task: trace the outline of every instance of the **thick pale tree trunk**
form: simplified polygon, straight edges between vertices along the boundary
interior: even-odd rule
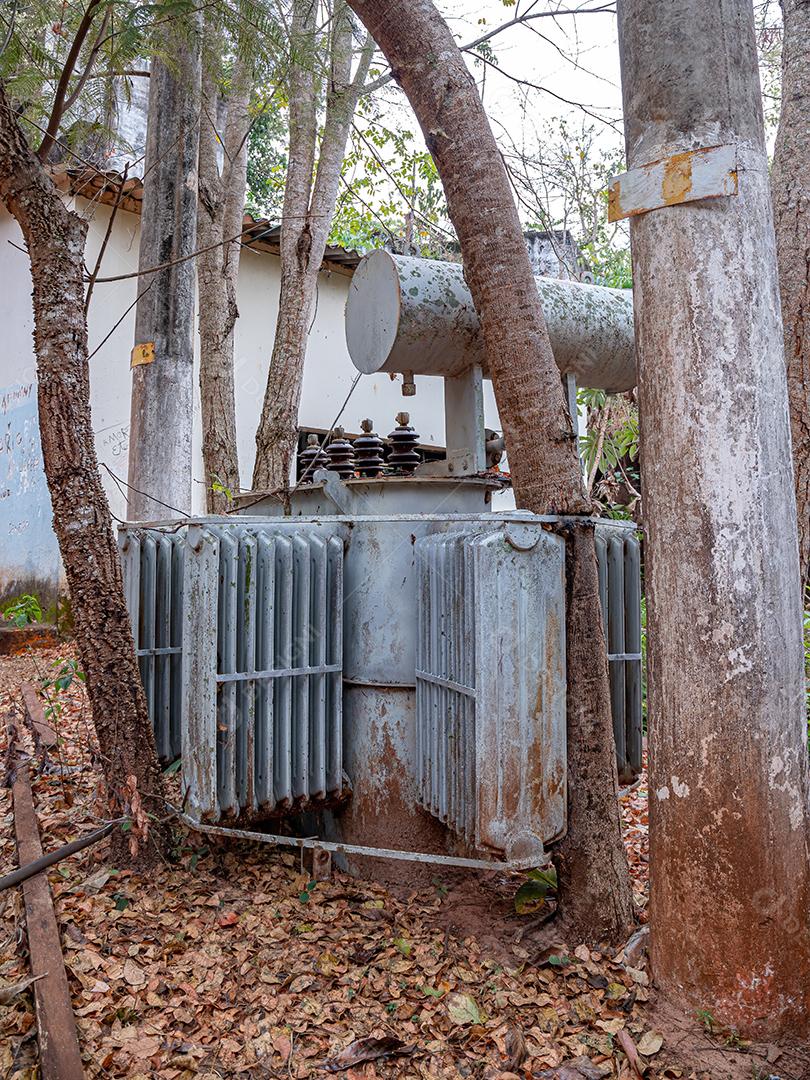
[[[181,30],[171,23],[165,44],[174,59],[171,68],[159,56],[152,61],[139,256],[139,298],[136,311],[134,344],[153,350],[149,361],[133,366],[128,474],[129,491],[128,514],[133,521],[178,516],[191,511],[193,399],[193,339],[196,272],[192,255],[196,249],[198,144],[200,122],[201,14],[190,14],[187,27]],[[159,265],[165,268],[150,274],[144,271]]]
[[[394,6],[384,0],[350,0],[385,54],[395,77],[408,96],[441,176],[451,217],[460,241],[466,277],[482,326],[487,357],[507,446],[518,505],[536,512],[579,513],[587,509],[576,445],[507,174],[475,85],[448,28],[430,0],[405,0]],[[585,940],[620,940],[635,919],[621,836],[607,669],[599,607],[596,562],[591,528],[577,525],[569,542],[568,704],[569,824],[557,856],[562,890],[561,909],[572,935]]]
[[[743,1031],[807,1030],[810,1001],[809,874],[806,822],[808,778],[799,579],[788,406],[774,240],[751,0],[619,0],[618,11],[628,169],[700,146],[736,145],[739,194],[656,209],[632,218],[631,237],[640,404],[649,632],[651,951],[654,976],[663,990]]]
[[[237,60],[231,82],[224,132],[221,137],[216,128],[218,89],[214,73],[205,73],[199,154],[199,195],[197,241],[201,251],[197,263],[202,441],[207,507],[210,513],[221,513],[229,507],[229,496],[240,492],[240,480],[236,433],[234,382],[234,327],[238,317],[237,290],[241,242],[233,239],[242,231],[247,165],[247,138],[250,125],[249,104],[251,89],[249,75],[244,65]],[[220,136],[223,158],[221,173],[217,162]]]
[[[312,0],[294,0],[290,39],[289,114],[289,152],[281,228],[281,286],[277,324],[261,418],[257,432],[253,485],[254,489],[277,489],[287,486],[296,439],[296,429],[308,335],[312,319],[318,277],[334,213],[343,159],[354,112],[367,75],[373,51],[371,38],[365,43],[352,79],[352,31],[350,14],[345,0],[336,0],[331,22],[326,112],[315,171],[319,53],[316,41],[316,6]]]
[[[40,436],[56,532],[72,601],[75,630],[114,817],[137,808],[136,792],[146,812],[160,814],[163,808],[161,776],[136,660],[129,616],[124,599],[119,559],[97,461],[91,420],[83,273],[86,222],[68,209],[24,139],[0,82],[0,197],[23,231],[31,262],[37,367]],[[155,847],[142,844],[138,857],[148,860]],[[123,833],[114,833],[119,855],[124,852]]]
[[[783,19],[781,112],[771,176],[790,412],[800,551],[801,579],[804,586],[810,584],[810,4],[805,0],[782,0]]]

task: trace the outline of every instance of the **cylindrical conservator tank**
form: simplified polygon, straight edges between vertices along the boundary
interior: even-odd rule
[[[365,256],[352,277],[346,309],[346,339],[350,355],[358,371],[456,376],[476,363],[487,373],[481,329],[460,264],[433,261],[375,251]],[[535,278],[556,362],[562,375],[573,374],[579,385],[614,392],[628,391],[636,384],[632,292],[546,277]]]

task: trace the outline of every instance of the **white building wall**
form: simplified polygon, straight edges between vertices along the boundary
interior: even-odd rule
[[[35,410],[35,367],[30,273],[27,255],[12,245],[23,245],[17,225],[4,209],[0,209],[0,317],[5,337],[0,370],[0,598],[35,587],[42,592],[55,577],[58,558],[38,445]],[[88,319],[92,416],[102,476],[114,516],[126,518],[127,453],[130,416],[130,355],[133,344],[136,277],[122,281],[96,284]],[[274,337],[280,282],[279,259],[273,254],[243,248],[240,266],[235,351],[235,379],[238,445],[243,489],[249,489],[255,452],[254,441]],[[299,420],[302,427],[330,428],[357,373],[346,350],[343,316],[350,278],[338,272],[325,271],[320,274],[316,309],[309,341]],[[416,398],[402,398],[399,381],[382,375],[361,378],[340,421],[349,432],[358,433],[360,419],[371,416],[379,433],[385,435],[395,426],[394,415],[405,408],[425,444],[444,445],[443,395],[440,379],[418,377]],[[140,217],[119,210],[104,257],[101,277],[136,273]],[[89,218],[86,264],[93,267],[109,221],[110,207],[77,199],[77,209]],[[192,512],[204,512],[205,501],[201,450],[199,392],[197,388],[193,423],[194,473]],[[499,427],[490,386],[487,382],[487,424]]]

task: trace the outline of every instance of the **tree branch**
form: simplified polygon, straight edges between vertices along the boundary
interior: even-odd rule
[[[481,45],[514,26],[527,25],[533,20],[568,15],[574,16],[583,14],[600,13],[616,14],[615,3],[608,3],[597,7],[587,7],[539,12],[534,13],[529,12],[511,19],[459,48],[462,53],[473,51]],[[393,78],[393,72],[388,72],[364,86],[362,90],[362,95],[367,95],[388,84]]]
[[[84,43],[101,0],[89,0],[88,6],[81,20],[67,57],[57,86],[52,109],[44,137],[37,152],[38,158],[43,162],[54,143],[64,112],[68,86]]]
[[[68,111],[77,100],[89,77],[99,51],[102,41],[102,37],[109,22],[110,14],[109,9],[105,13],[95,41],[91,49],[83,71],[73,91],[66,99],[62,110],[63,114]]]

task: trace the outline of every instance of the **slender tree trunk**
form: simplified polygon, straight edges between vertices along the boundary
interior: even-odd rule
[[[354,112],[373,54],[373,41],[368,37],[352,79],[352,22],[345,0],[336,0],[331,22],[326,113],[314,181],[313,176],[317,139],[318,53],[315,36],[316,10],[312,0],[294,0],[290,41],[291,53],[289,87],[289,154],[281,230],[281,288],[277,324],[261,418],[257,433],[253,485],[257,489],[275,489],[287,486],[296,439],[296,430],[305,356],[320,269],[334,213],[346,144]]]
[[[799,578],[787,395],[774,240],[751,0],[618,0],[628,169],[703,145],[734,144],[740,194],[656,209],[631,219],[645,520],[647,524],[646,571],[649,623],[651,953],[654,976],[662,989],[744,1032],[806,1031],[810,1014],[810,871],[807,840],[808,772]]]
[[[799,535],[801,579],[804,586],[810,585],[810,5],[804,0],[781,0],[784,24],[782,48],[782,103],[771,178],[787,373]]]
[[[75,630],[114,817],[130,811],[162,812],[161,776],[134,650],[130,621],[124,598],[119,559],[97,461],[91,419],[83,274],[86,222],[68,209],[24,139],[0,82],[0,197],[20,225],[31,259],[37,366],[40,438],[53,510],[53,522],[71,595]],[[139,857],[147,862],[155,846],[142,844]],[[121,832],[113,834],[120,856],[124,849]],[[151,832],[160,838],[160,828]]]
[[[138,286],[140,290],[135,322],[135,346],[151,347],[151,359],[133,366],[129,458],[129,517],[135,521],[180,516],[191,511],[195,268],[193,259],[186,258],[196,250],[198,141],[200,124],[201,14],[189,15],[187,28],[170,24],[165,46],[176,62],[172,66],[157,56],[151,67],[144,190],[141,224]],[[149,267],[174,263],[153,274],[144,273]]]
[[[488,362],[507,445],[518,504],[535,512],[579,513],[588,509],[574,436],[508,178],[474,82],[448,28],[430,0],[403,0],[394,7],[384,0],[351,0],[351,4],[385,53],[395,77],[407,94],[441,176],[451,217],[460,240],[466,276],[482,326]],[[568,689],[569,824],[559,852],[563,915],[573,936],[590,941],[622,939],[634,921],[631,887],[621,838],[607,666],[598,599],[597,569],[591,527],[583,537],[577,527],[569,544]]]
[[[238,494],[240,485],[236,430],[234,383],[234,328],[238,317],[237,290],[241,242],[230,240],[242,230],[247,164],[247,139],[250,122],[248,109],[251,87],[246,65],[237,60],[232,78],[232,89],[227,101],[227,117],[222,138],[223,161],[221,174],[216,160],[220,136],[216,129],[218,89],[214,72],[205,74],[199,152],[199,194],[197,239],[201,252],[197,260],[202,444],[208,512],[223,513],[230,504],[229,493]]]

